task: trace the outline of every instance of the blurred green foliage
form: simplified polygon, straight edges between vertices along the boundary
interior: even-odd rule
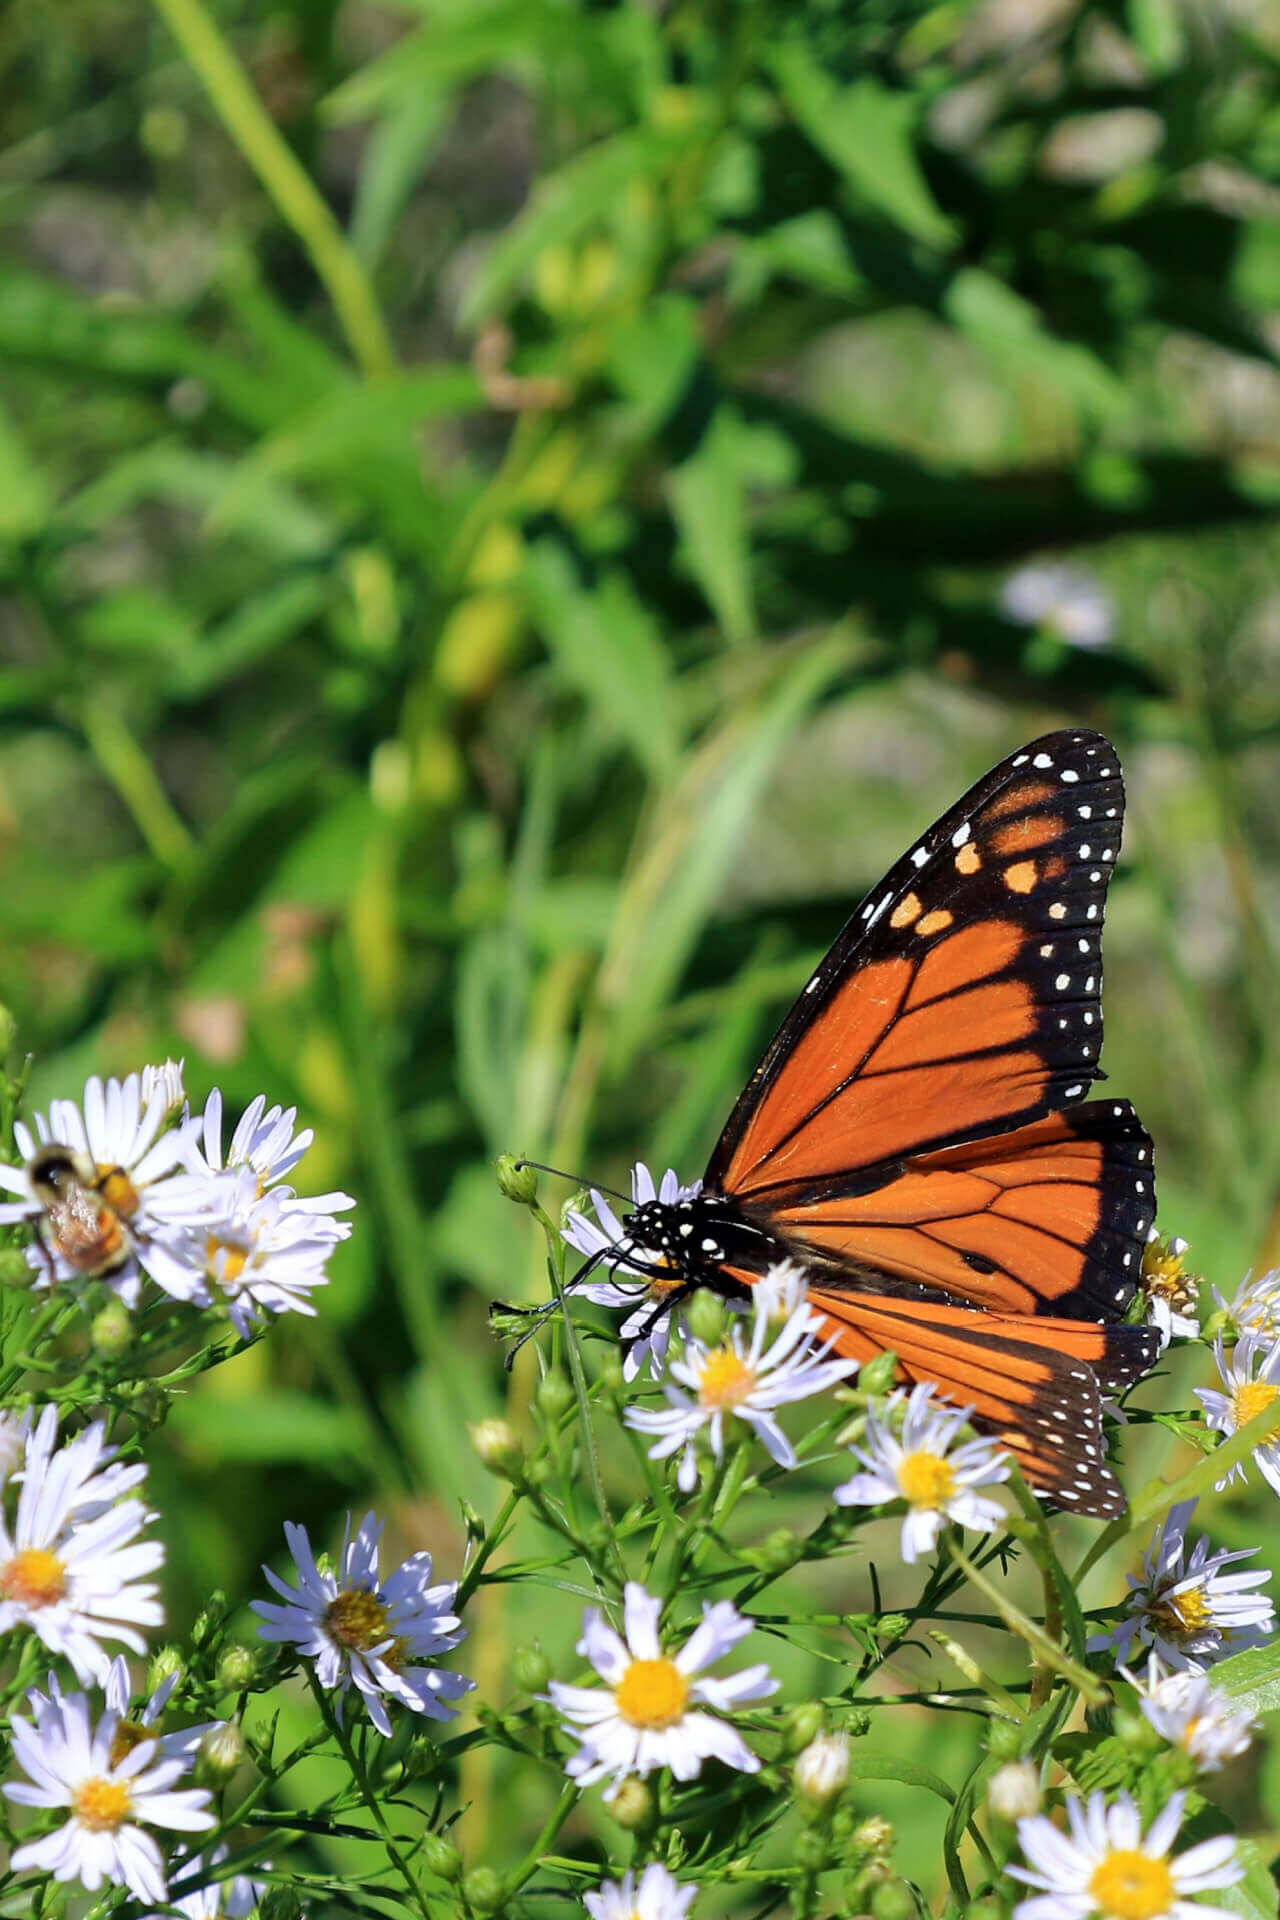
[[[491,1298],[534,1298],[544,1283],[523,1218],[498,1197],[489,1162],[508,1147],[618,1181],[633,1156],[695,1173],[770,1028],[859,893],[965,782],[1024,737],[1071,716],[1111,730],[1131,779],[1132,817],[1108,933],[1109,1070],[1158,1137],[1165,1207],[1219,1284],[1280,1253],[1280,1029],[1275,1022],[1280,853],[1280,21],[1267,0],[675,0],[419,0],[224,4],[17,0],[0,21],[0,996],[16,1011],[39,1097],[173,1051],[193,1086],[297,1102],[319,1133],[314,1180],[360,1194],[360,1219],[317,1323],[294,1323],[189,1396],[155,1457],[179,1620],[214,1583],[249,1592],[287,1514],[330,1530],[347,1503],[374,1499],[451,1570],[463,1549],[457,1499],[493,1504],[464,1423],[523,1401],[485,1327]],[[1068,551],[1116,606],[1112,644],[1089,652],[1000,612],[1010,571]],[[1275,1530],[1258,1491],[1220,1501],[1214,1526],[1231,1546]],[[482,1684],[497,1684],[514,1629],[496,1613],[472,1637]],[[553,1592],[537,1632],[563,1653],[573,1625]],[[1241,1803],[1280,1814],[1274,1759]],[[914,1820],[916,1796],[869,1788],[867,1804]],[[821,1495],[778,1494],[780,1525]],[[818,1658],[793,1684],[836,1685]]]

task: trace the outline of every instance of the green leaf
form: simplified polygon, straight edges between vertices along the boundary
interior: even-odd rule
[[[1236,1839],[1237,1857],[1245,1868],[1245,1876],[1235,1886],[1213,1891],[1213,1902],[1250,1920],[1275,1920],[1280,1908],[1280,1891],[1275,1878],[1257,1843],[1234,1832],[1234,1828],[1228,1827]]]
[[[923,1788],[949,1804],[955,1801],[956,1795],[948,1783],[930,1769],[920,1764],[893,1756],[869,1753],[855,1747],[850,1755],[850,1777],[859,1780],[893,1781],[903,1785]]]
[[[673,694],[670,657],[654,622],[622,574],[608,575],[589,587],[581,583],[566,552],[553,541],[541,541],[531,551],[523,579],[531,620],[542,636],[565,679],[584,696],[595,718],[610,736],[625,740],[654,779],[665,780],[674,765],[681,741],[678,708]]]
[[[1234,1702],[1256,1714],[1280,1711],[1280,1643],[1273,1642],[1265,1646],[1247,1649],[1216,1664],[1213,1669],[1213,1683],[1231,1697]]]
[[[52,503],[51,491],[43,475],[36,467],[6,409],[0,406],[0,541],[24,539],[40,531],[48,518]]]
[[[757,634],[746,511],[746,469],[749,455],[749,434],[738,415],[727,407],[720,407],[693,455],[669,475],[668,488],[673,516],[680,531],[683,557],[697,580],[728,640],[741,645]]]
[[[888,216],[898,226],[932,248],[952,246],[957,236],[954,224],[938,209],[919,163],[914,144],[923,120],[924,99],[908,92],[889,89],[869,73],[843,88],[825,72],[800,38],[792,38],[772,53],[769,63],[787,107],[810,140],[843,175],[858,197]]]
[[[1124,382],[1086,347],[1059,339],[1048,331],[1038,310],[993,275],[979,268],[967,266],[954,276],[943,299],[944,310],[955,327],[993,360],[1006,373],[1035,374],[1051,383],[1092,418],[1111,419],[1129,415],[1132,405]]]

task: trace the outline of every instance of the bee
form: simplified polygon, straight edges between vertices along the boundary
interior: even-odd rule
[[[45,1245],[81,1276],[100,1278],[120,1271],[130,1259],[135,1244],[127,1221],[138,1207],[138,1195],[123,1168],[99,1169],[85,1154],[53,1141],[40,1148],[27,1163],[27,1175],[32,1193],[42,1207]]]

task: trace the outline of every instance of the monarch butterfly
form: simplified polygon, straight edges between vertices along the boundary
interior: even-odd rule
[[[891,1349],[907,1382],[928,1381],[1011,1449],[1032,1486],[1059,1505],[1100,1518],[1123,1511],[1123,1492],[1105,1462],[1101,1396],[1129,1386],[1154,1363],[1160,1344],[1155,1329],[1119,1324],[1134,1293],[1155,1202],[1152,1142],[1127,1101],[1085,1101],[1101,1051],[1101,934],[1107,884],[1121,840],[1124,794],[1116,753],[1101,733],[1069,730],[1042,736],[996,766],[922,836],[857,908],[798,997],[736,1103],[697,1190],[665,1189],[633,1208],[622,1239],[598,1250],[592,1260],[652,1281],[659,1315],[700,1286],[740,1300],[773,1263],[789,1256],[808,1270],[810,1299],[838,1353],[862,1362]]]

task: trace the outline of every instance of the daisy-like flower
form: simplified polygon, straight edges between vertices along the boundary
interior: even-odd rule
[[[1043,1814],[1018,1821],[1018,1836],[1027,1865],[1009,1867],[1009,1873],[1036,1891],[1014,1909],[1014,1920],[1085,1920],[1093,1914],[1104,1920],[1228,1920],[1228,1910],[1198,1902],[1193,1896],[1235,1885],[1245,1874],[1231,1836],[1218,1835],[1175,1857],[1170,1854],[1183,1818],[1187,1795],[1175,1792],[1144,1835],[1138,1809],[1128,1793],[1121,1793],[1109,1808],[1102,1792],[1094,1792],[1086,1803],[1071,1795],[1065,1803],[1070,1833],[1064,1834]]]
[[[146,1826],[195,1833],[215,1825],[206,1790],[174,1788],[186,1769],[182,1759],[163,1757],[155,1740],[134,1744],[118,1758],[113,1757],[119,1717],[109,1709],[94,1726],[84,1693],[63,1697],[55,1679],[50,1679],[48,1696],[36,1690],[28,1696],[34,1719],[11,1719],[14,1756],[31,1782],[10,1782],[3,1791],[19,1804],[46,1809],[65,1808],[68,1817],[54,1832],[19,1846],[12,1855],[12,1868],[45,1871],[61,1882],[77,1880],[91,1893],[105,1883],[124,1884],[137,1900],[153,1904],[166,1902],[168,1888],[160,1849]]]
[[[1202,1537],[1187,1558],[1185,1530],[1196,1503],[1190,1500],[1173,1506],[1146,1553],[1141,1577],[1129,1575],[1128,1616],[1114,1628],[1090,1637],[1089,1650],[1114,1649],[1118,1664],[1131,1664],[1137,1648],[1153,1649],[1170,1669],[1198,1673],[1227,1655],[1264,1642],[1275,1630],[1275,1612],[1272,1600],[1254,1591],[1271,1577],[1266,1569],[1228,1573],[1226,1567],[1250,1558],[1255,1550],[1210,1551],[1208,1540]]]
[[[1214,1356],[1224,1391],[1196,1388],[1196,1394],[1204,1406],[1207,1426],[1229,1437],[1248,1421],[1274,1404],[1280,1392],[1280,1338],[1272,1342],[1247,1333],[1227,1355],[1221,1337],[1215,1341]],[[1273,1491],[1280,1493],[1280,1434],[1275,1434],[1254,1449],[1252,1457]],[[1220,1491],[1236,1479],[1248,1478],[1243,1462],[1239,1462],[1215,1485]]]
[[[1213,1289],[1216,1305],[1242,1336],[1251,1335],[1268,1342],[1280,1339],[1280,1269],[1272,1269],[1260,1275],[1246,1274],[1233,1300],[1228,1302],[1217,1286]]]
[[[1164,1672],[1158,1656],[1152,1653],[1144,1682],[1124,1669],[1122,1674],[1138,1692],[1140,1710],[1151,1726],[1167,1741],[1185,1752],[1202,1772],[1218,1771],[1227,1760],[1246,1752],[1257,1724],[1248,1711],[1237,1707],[1206,1675],[1186,1671]]]
[[[170,1673],[135,1711],[132,1707],[132,1684],[127,1661],[122,1654],[111,1661],[104,1683],[104,1692],[108,1708],[118,1717],[111,1752],[113,1763],[144,1741],[156,1741],[164,1758],[181,1760],[188,1767],[193,1764],[202,1739],[222,1723],[211,1722],[163,1733],[159,1730],[163,1713],[179,1681],[180,1672]]]
[[[180,1070],[172,1064],[104,1082],[95,1075],[86,1084],[82,1105],[63,1099],[52,1101],[47,1115],[34,1115],[34,1133],[20,1120],[13,1131],[24,1162],[18,1166],[0,1166],[0,1188],[17,1197],[0,1205],[0,1224],[47,1218],[47,1205],[33,1184],[31,1164],[41,1148],[57,1143],[83,1162],[98,1201],[119,1222],[127,1237],[127,1259],[103,1276],[131,1308],[137,1304],[140,1283],[138,1255],[148,1236],[164,1218],[164,1190],[182,1161],[190,1122],[171,1126]],[[84,1270],[63,1255],[54,1238],[53,1244],[30,1250],[38,1285],[83,1277]]]
[[[568,1213],[561,1233],[568,1244],[589,1259],[601,1256],[612,1278],[586,1282],[580,1289],[582,1296],[596,1304],[626,1312],[618,1333],[626,1348],[623,1367],[625,1379],[633,1381],[647,1364],[656,1379],[665,1366],[671,1335],[671,1314],[661,1313],[649,1324],[662,1298],[662,1285],[655,1286],[645,1268],[664,1261],[661,1252],[634,1242],[606,1198],[597,1189],[590,1190],[595,1220],[576,1210]],[[668,1168],[657,1184],[648,1166],[638,1162],[631,1172],[632,1203],[640,1207],[657,1199],[667,1206],[699,1194],[702,1182],[682,1187],[674,1170]],[[641,1265],[629,1264],[628,1254]]]
[[[776,1408],[827,1389],[858,1369],[856,1361],[825,1358],[831,1348],[815,1346],[814,1333],[819,1321],[799,1290],[796,1304],[779,1330],[770,1320],[771,1297],[759,1298],[757,1289],[749,1344],[740,1325],[732,1326],[717,1345],[709,1347],[690,1337],[681,1356],[670,1361],[671,1382],[665,1384],[666,1409],[628,1408],[625,1424],[656,1437],[649,1457],[663,1460],[683,1448],[677,1481],[684,1492],[692,1491],[698,1476],[696,1441],[705,1432],[716,1460],[723,1459],[726,1420],[733,1418],[751,1427],[777,1463],[788,1468],[796,1465],[796,1451],[775,1417]]]
[[[267,1883],[242,1873],[219,1879],[210,1877],[212,1870],[227,1860],[230,1851],[223,1843],[204,1855],[174,1862],[169,1897],[170,1906],[187,1920],[246,1920],[255,1913],[267,1890]],[[145,1916],[143,1920],[165,1920],[165,1916],[155,1913]],[[193,1880],[201,1882],[187,1891]]]
[[[297,1109],[268,1108],[265,1094],[256,1097],[242,1115],[223,1154],[223,1097],[216,1087],[210,1094],[197,1128],[187,1137],[184,1161],[189,1173],[205,1181],[227,1171],[249,1170],[255,1178],[259,1194],[275,1187],[294,1172],[315,1139],[313,1129],[296,1130]],[[302,1211],[328,1215],[354,1207],[354,1198],[339,1191],[311,1197],[301,1197],[289,1190],[290,1206]]]
[[[667,1766],[679,1781],[697,1777],[705,1760],[713,1757],[740,1771],[754,1774],[761,1764],[732,1726],[715,1715],[772,1695],[779,1686],[764,1663],[720,1679],[704,1673],[752,1631],[753,1623],[727,1602],[705,1605],[701,1622],[678,1653],[663,1653],[658,1631],[662,1603],[637,1582],[629,1582],[624,1592],[624,1638],[611,1628],[596,1608],[586,1609],[578,1652],[588,1659],[606,1686],[592,1689],[551,1681],[548,1694],[582,1744],[568,1762],[567,1773],[584,1786],[609,1778],[615,1791],[627,1774],[645,1775]]]
[[[1150,1228],[1141,1266],[1140,1285],[1147,1302],[1149,1320],[1159,1331],[1163,1347],[1167,1347],[1172,1338],[1194,1338],[1199,1335],[1200,1325],[1196,1308],[1202,1277],[1185,1271],[1189,1243],[1180,1236],[1161,1236],[1154,1225]]]
[[[248,1339],[267,1316],[292,1311],[314,1316],[316,1310],[310,1295],[328,1281],[327,1264],[336,1244],[350,1235],[351,1224],[300,1205],[288,1187],[278,1186],[261,1194],[255,1172],[246,1167],[210,1179],[204,1218],[170,1230],[148,1248],[146,1265],[158,1284],[172,1296],[205,1307],[223,1301],[240,1337]]]
[[[15,1522],[0,1512],[0,1634],[25,1625],[53,1652],[67,1656],[80,1681],[104,1681],[110,1661],[100,1642],[112,1641],[142,1653],[146,1642],[139,1629],[160,1624],[163,1618],[155,1584],[142,1577],[161,1566],[165,1553],[159,1542],[138,1539],[153,1516],[139,1499],[120,1497],[145,1479],[145,1467],[116,1463],[101,1422],[57,1449],[57,1411],[48,1406],[26,1444]]]
[[[873,1409],[868,1413],[865,1443],[852,1449],[863,1470],[834,1490],[838,1504],[875,1506],[899,1500],[907,1502],[901,1536],[901,1553],[908,1564],[934,1549],[944,1523],[950,1522],[979,1531],[990,1531],[1005,1519],[1002,1505],[977,1490],[1007,1480],[1011,1470],[1008,1455],[989,1439],[975,1439],[952,1449],[952,1442],[972,1410],[940,1405],[934,1401],[932,1383],[917,1383],[908,1396],[900,1388],[889,1397],[884,1418]],[[889,1419],[905,1404],[900,1435],[894,1432]]]
[[[1071,565],[1032,563],[1021,568],[1007,578],[1000,589],[999,603],[1007,618],[1019,624],[1041,628],[1070,645],[1089,651],[1106,647],[1113,635],[1115,620],[1114,602],[1093,574]]]
[[[593,1920],[684,1920],[698,1890],[696,1885],[681,1886],[661,1863],[654,1862],[646,1867],[637,1884],[633,1870],[626,1871],[621,1882],[604,1882],[597,1893],[584,1893],[585,1904]]]
[[[456,1710],[448,1704],[475,1685],[464,1676],[425,1663],[457,1646],[466,1633],[453,1609],[457,1583],[431,1585],[432,1559],[426,1551],[414,1554],[384,1581],[379,1574],[379,1543],[383,1524],[370,1512],[352,1537],[349,1522],[337,1574],[318,1569],[305,1528],[292,1522],[285,1525],[285,1536],[300,1577],[294,1588],[264,1567],[265,1577],[284,1603],[253,1602],[254,1610],[262,1617],[261,1638],[295,1644],[302,1658],[313,1663],[321,1686],[343,1694],[355,1687],[379,1733],[389,1737],[392,1725],[385,1701],[397,1701],[411,1711],[439,1721],[454,1717]]]

